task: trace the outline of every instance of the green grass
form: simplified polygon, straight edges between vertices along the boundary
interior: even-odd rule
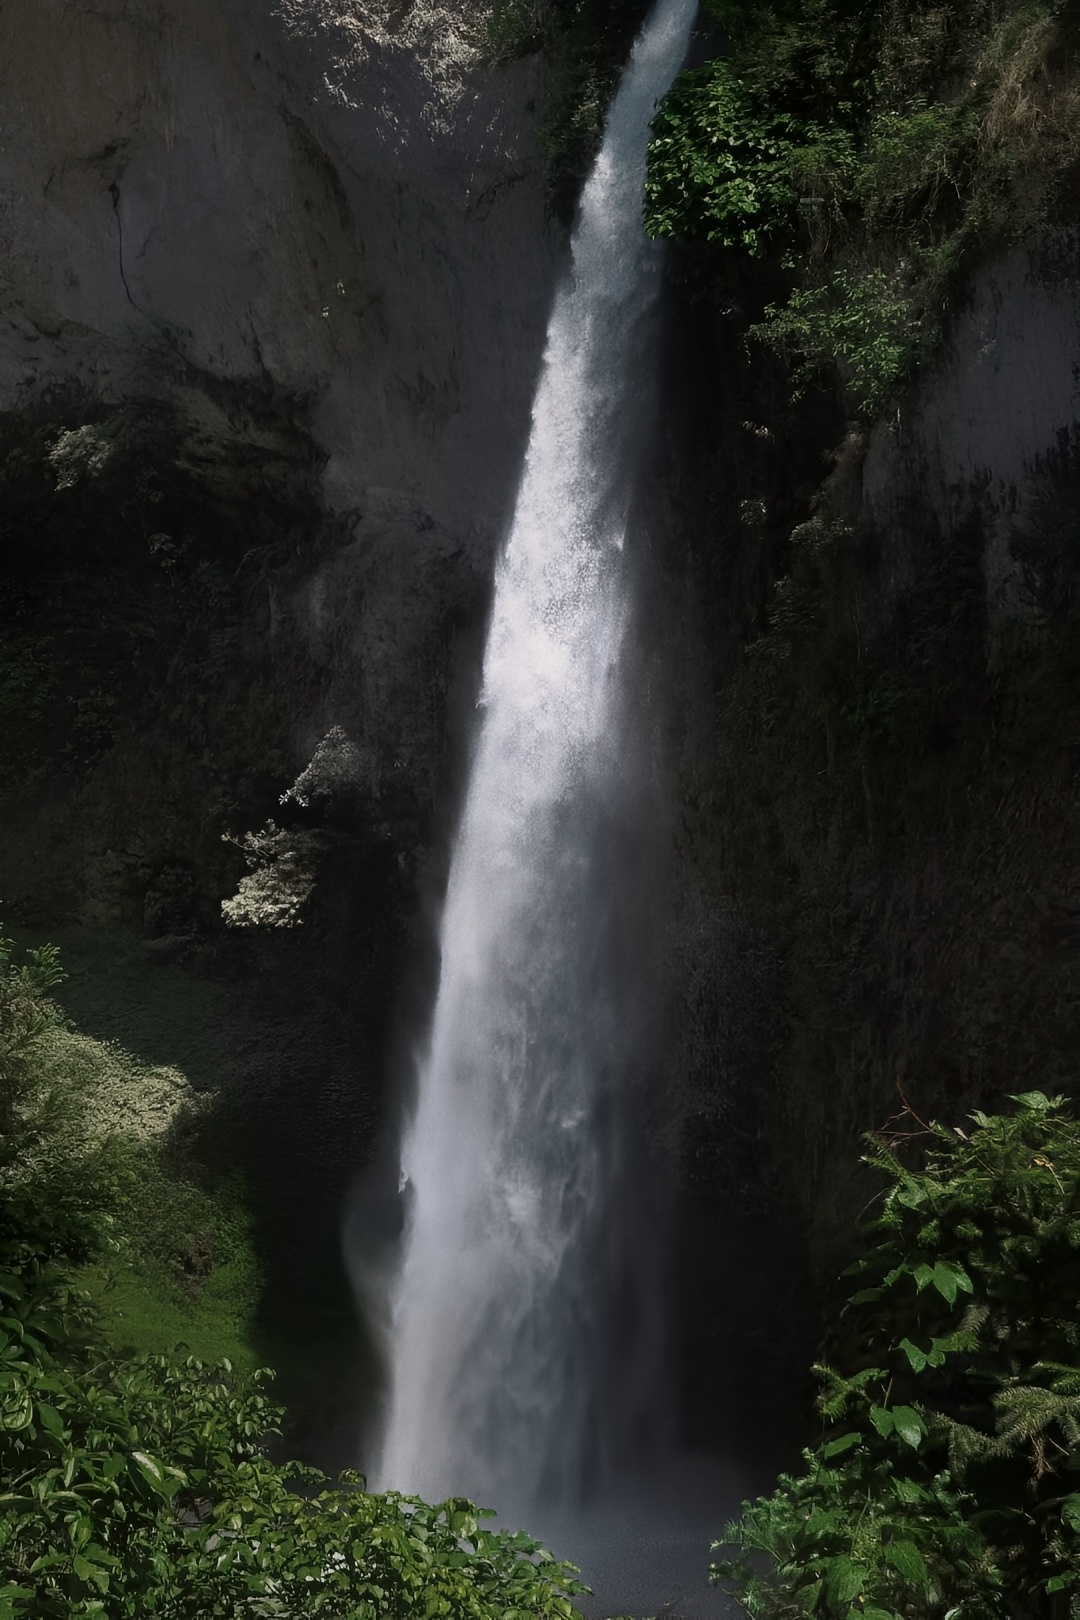
[[[166,1280],[152,1277],[144,1268],[121,1263],[111,1266],[100,1264],[84,1268],[76,1279],[89,1295],[107,1339],[117,1350],[153,1354],[180,1349],[208,1363],[228,1361],[239,1374],[250,1374],[260,1362],[251,1340],[251,1272],[240,1262],[218,1265],[196,1295],[186,1298],[170,1288]]]
[[[107,1255],[91,1268],[86,1280],[100,1308],[105,1332],[118,1348],[153,1352],[184,1345],[190,1353],[210,1362],[226,1358],[241,1371],[252,1370],[259,1361],[250,1338],[262,1280],[251,1240],[251,1222],[236,1180],[210,1181],[176,1142],[135,1143],[114,1137],[102,1143],[91,1169],[111,1215]]]
[[[51,1139],[47,1176],[53,1184],[71,1176],[102,1213],[100,1245],[78,1278],[100,1312],[102,1329],[116,1349],[159,1353],[180,1345],[207,1362],[228,1359],[240,1371],[251,1371],[259,1362],[251,1339],[262,1279],[243,1188],[238,1178],[209,1174],[189,1146],[207,1099],[192,1092],[184,1074],[173,1066],[144,1062],[116,1042],[97,1040],[59,1022],[39,1038],[36,1057],[41,1092],[51,1096],[57,1124]]]

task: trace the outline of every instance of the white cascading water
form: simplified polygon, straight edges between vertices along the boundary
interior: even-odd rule
[[[515,517],[497,572],[481,696],[482,716],[441,926],[441,972],[429,1047],[401,1160],[409,1213],[392,1308],[389,1409],[379,1472],[381,1485],[428,1496],[467,1495],[515,1508],[572,1497],[603,1471],[613,1433],[632,1429],[634,1396],[655,1340],[632,1293],[644,1256],[627,1254],[612,1205],[625,1132],[618,1101],[620,1070],[629,1062],[634,989],[612,984],[612,884],[634,885],[634,873],[611,872],[610,805],[620,790],[620,658],[628,610],[625,544],[634,458],[652,390],[650,332],[662,257],[640,228],[648,123],[685,55],[697,0],[659,0],[634,49],[609,115],[601,152],[583,195],[570,273],[554,304]]]

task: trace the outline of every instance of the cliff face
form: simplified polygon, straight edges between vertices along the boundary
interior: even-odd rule
[[[444,7],[424,29],[395,33],[386,25],[394,7],[342,8],[336,22],[316,5],[210,4],[84,6],[52,1],[7,6],[3,18],[8,138],[3,152],[5,331],[0,366],[0,405],[17,409],[46,389],[77,384],[106,402],[141,393],[174,395],[192,435],[229,436],[221,401],[231,388],[269,389],[296,408],[326,461],[319,487],[331,511],[353,512],[374,485],[444,522],[482,525],[501,511],[505,479],[485,477],[478,510],[478,472],[514,459],[551,269],[525,104],[537,88],[529,69],[485,73],[467,39],[456,39]]]
[[[224,527],[242,529],[245,505],[276,493],[309,532],[335,530],[332,592],[316,569],[293,596],[298,624],[320,658],[338,626],[331,598],[362,594],[373,622],[385,597],[395,635],[379,637],[351,679],[370,684],[369,720],[386,721],[385,683],[408,688],[425,627],[407,621],[432,610],[411,600],[427,562],[460,552],[483,566],[512,493],[557,245],[545,229],[528,105],[538,89],[535,68],[488,73],[447,8],[395,34],[392,7],[327,8],[238,3],[224,8],[192,0],[179,6],[12,4],[3,13],[7,139],[0,178],[5,226],[0,409],[30,415],[61,398],[101,423],[68,475],[86,487],[109,456],[116,411],[138,400],[167,408],[169,470],[209,507],[229,507]],[[272,540],[273,518],[263,528],[247,542]]]
[[[967,305],[958,314],[939,366],[895,419],[875,431],[862,472],[864,520],[887,538],[893,590],[911,581],[911,559],[934,530],[939,547],[977,520],[981,531],[980,559],[989,621],[999,628],[1010,621],[1039,619],[1025,582],[1021,536],[1030,532],[1054,471],[1061,475],[1074,447],[1079,413],[1080,314],[1077,306],[1080,248],[1074,231],[1049,231],[1035,247],[1015,250],[979,275]]]
[[[485,16],[466,6],[209,4],[48,3],[3,8],[6,137],[0,159],[3,232],[0,410],[5,427],[7,652],[51,714],[26,766],[81,756],[59,795],[39,768],[32,826],[9,839],[3,887],[24,909],[105,921],[129,916],[158,865],[201,825],[286,788],[335,721],[349,731],[357,792],[426,804],[440,769],[448,622],[481,613],[489,560],[513,493],[559,240],[547,227],[534,147],[536,64],[491,71],[479,59]],[[116,666],[101,691],[102,648],[73,666],[72,643],[104,629],[114,648],[104,661],[144,671],[136,691]],[[42,817],[58,816],[49,850],[28,860]],[[173,719],[148,698],[156,681],[169,680]],[[181,734],[200,705],[199,754]],[[275,663],[278,696],[267,697],[267,658]],[[62,822],[77,784],[78,821]],[[207,905],[220,870],[198,886]],[[146,791],[132,803],[131,777],[143,776]]]
[[[248,1172],[272,1263],[266,1317],[288,1333],[305,1312],[328,1343],[347,1312],[337,1255],[341,1196],[368,1146],[395,1002],[414,951],[409,939],[455,703],[469,699],[494,550],[513,496],[562,235],[548,220],[535,139],[544,72],[536,60],[493,70],[480,57],[487,13],[473,5],[185,0],[14,0],[0,11],[4,131],[0,157],[0,507],[0,737],[6,757],[0,885],[6,922],[61,941],[73,976],[65,994],[85,1026],[219,1090],[206,1148]],[[248,879],[236,918],[307,919],[302,941],[289,929],[223,931],[221,906]]]
[[[731,1345],[723,1301],[732,1267],[755,1252],[767,1278],[744,1376],[773,1390],[792,1387],[816,1351],[817,1315],[808,1305],[811,1272],[826,1290],[852,1248],[855,1220],[875,1189],[858,1170],[859,1137],[904,1107],[897,1083],[920,1115],[954,1122],[1026,1089],[1075,1093],[1080,994],[1080,814],[1075,750],[1080,720],[1076,449],[1080,420],[1079,262],[1075,232],[1061,228],[982,267],[950,322],[942,352],[886,420],[845,429],[836,398],[824,390],[793,407],[782,375],[745,345],[731,315],[693,305],[695,329],[715,332],[708,370],[728,383],[714,403],[691,567],[703,639],[686,665],[681,780],[678,1054],[689,1118],[686,1182],[690,1223],[734,1236],[688,1264],[700,1303],[687,1352],[704,1388]]]

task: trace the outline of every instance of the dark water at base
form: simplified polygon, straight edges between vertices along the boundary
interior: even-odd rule
[[[662,1473],[631,1481],[607,1496],[602,1504],[529,1526],[557,1556],[576,1564],[593,1595],[576,1600],[585,1620],[605,1620],[612,1616],[661,1617],[665,1620],[734,1620],[744,1612],[734,1601],[709,1583],[710,1546],[737,1512],[749,1488],[735,1468],[709,1457],[685,1456],[669,1461]]]

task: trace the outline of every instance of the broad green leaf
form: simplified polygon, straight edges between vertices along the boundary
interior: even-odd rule
[[[973,1285],[964,1268],[955,1263],[939,1260],[934,1267],[932,1277],[935,1288],[950,1305],[955,1303],[958,1290],[968,1293],[973,1293]]]
[[[899,1348],[904,1352],[913,1371],[917,1373],[921,1372],[926,1366],[928,1359],[927,1355],[922,1351],[906,1337],[900,1341]]]
[[[55,1408],[43,1402],[37,1405],[37,1418],[44,1428],[55,1437],[60,1438],[65,1432],[63,1420]]]
[[[1065,1497],[1061,1505],[1062,1516],[1073,1530],[1080,1533],[1080,1493],[1073,1493]]]
[[[912,1180],[904,1183],[903,1187],[896,1193],[896,1201],[905,1207],[914,1210],[918,1208],[926,1202],[928,1194],[925,1185],[921,1182]]]
[[[159,1461],[144,1451],[135,1451],[131,1453],[132,1461],[142,1476],[156,1492],[169,1499],[179,1488],[179,1481],[168,1477]]]
[[[859,1595],[865,1583],[866,1570],[847,1556],[839,1555],[828,1560],[825,1575],[825,1583],[826,1593],[833,1603],[850,1603]]]
[[[928,1576],[927,1566],[922,1554],[914,1542],[907,1540],[897,1540],[885,1543],[884,1552],[886,1560],[907,1580],[920,1586],[925,1586]]]
[[[858,1432],[853,1431],[845,1434],[825,1444],[822,1455],[829,1460],[846,1452],[859,1443],[861,1436]]]
[[[913,1448],[918,1448],[926,1432],[925,1424],[920,1416],[913,1408],[905,1406],[897,1406],[891,1409],[891,1414],[896,1431],[904,1442]]]
[[[872,1406],[870,1412],[870,1418],[873,1425],[882,1438],[886,1438],[894,1432],[895,1424],[894,1415],[889,1409],[878,1406]]]

